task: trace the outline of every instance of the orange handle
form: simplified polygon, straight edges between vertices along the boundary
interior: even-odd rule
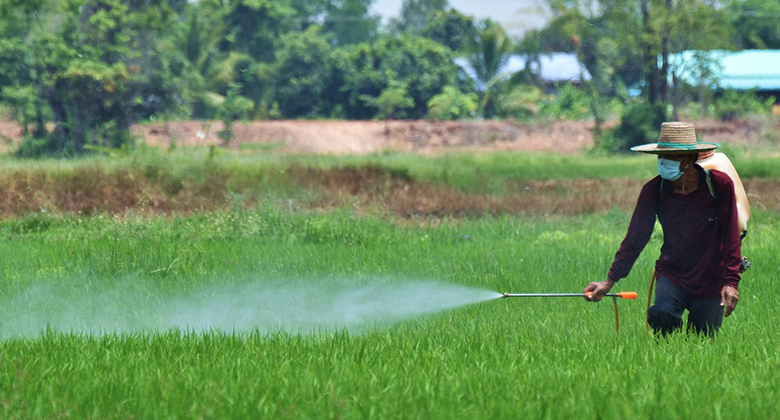
[[[609,297],[614,296],[625,299],[637,299],[638,297],[638,293],[636,292],[620,292],[618,293],[609,293],[605,295],[605,296]],[[592,296],[592,292],[588,292],[584,294],[588,297]]]

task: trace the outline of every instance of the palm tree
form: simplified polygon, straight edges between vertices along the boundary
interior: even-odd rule
[[[470,64],[476,73],[477,79],[483,87],[482,98],[480,108],[485,116],[489,117],[495,115],[495,106],[492,93],[493,87],[504,75],[499,72],[509,59],[513,48],[512,43],[500,25],[493,25],[481,31],[472,44],[469,59]]]

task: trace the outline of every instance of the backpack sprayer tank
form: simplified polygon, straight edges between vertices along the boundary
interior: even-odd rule
[[[703,169],[714,169],[726,173],[734,183],[736,204],[738,216],[738,223],[740,232],[746,232],[748,222],[750,218],[750,211],[746,193],[740,178],[729,158],[724,153],[717,153],[710,151],[711,152],[700,153],[697,162]]]
[[[750,218],[750,211],[746,193],[740,178],[729,158],[723,153],[716,153],[712,151],[700,153],[697,162],[703,168],[709,170],[714,169],[726,173],[733,180],[739,228],[742,239],[747,235],[747,225]],[[742,256],[742,266],[739,272],[745,272],[751,265],[749,258]]]

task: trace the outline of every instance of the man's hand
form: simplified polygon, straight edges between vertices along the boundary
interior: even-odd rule
[[[615,283],[614,281],[608,279],[602,282],[592,282],[586,286],[586,288],[582,291],[585,295],[585,299],[592,302],[596,302],[601,300],[605,294],[609,292]]]
[[[738,294],[738,290],[732,286],[726,285],[728,286],[724,286],[721,292],[722,299],[720,305],[721,307],[725,306],[725,316],[728,317],[734,310],[738,302],[739,298]]]

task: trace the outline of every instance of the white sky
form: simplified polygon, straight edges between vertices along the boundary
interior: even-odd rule
[[[480,18],[489,17],[498,22],[514,37],[519,38],[526,30],[543,27],[549,19],[545,0],[449,0],[450,6],[465,14]],[[372,12],[381,15],[385,20],[399,15],[403,0],[375,0]]]

